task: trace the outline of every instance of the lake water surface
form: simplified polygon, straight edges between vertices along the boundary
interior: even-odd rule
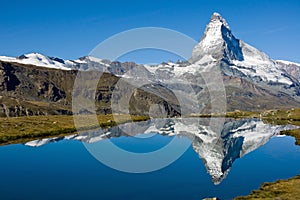
[[[274,126],[255,119],[246,120],[230,120],[225,122],[218,136],[210,129],[206,120],[196,122],[193,120],[183,123],[177,120],[142,122],[138,125],[148,128],[144,129],[133,128],[139,123],[125,125],[101,131],[66,137],[35,141],[24,144],[9,145],[0,147],[0,171],[1,175],[0,188],[0,199],[116,199],[201,199],[207,197],[218,197],[222,199],[231,199],[236,196],[249,194],[251,190],[256,189],[264,182],[274,181],[278,179],[285,179],[300,174],[300,147],[294,144],[295,140],[291,137],[277,137],[280,130],[293,128],[289,126]],[[130,152],[142,153],[155,151],[170,143],[176,138],[186,144],[186,140],[192,141],[181,157],[165,168],[147,173],[126,173],[111,168],[98,161],[89,151],[96,151],[109,142],[120,148]],[[115,159],[113,153],[107,149],[100,154],[108,155]],[[131,135],[124,133],[127,127],[137,131]],[[140,166],[141,162],[137,160],[131,165]],[[179,142],[176,147],[180,148]]]

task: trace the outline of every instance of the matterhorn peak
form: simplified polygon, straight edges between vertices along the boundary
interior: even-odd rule
[[[224,25],[227,29],[231,29],[230,28],[227,22],[226,21],[219,13],[216,12],[215,11],[211,17],[211,21],[209,22],[213,23],[217,22],[218,23],[222,23],[219,25]]]
[[[239,60],[239,61],[243,60],[243,56],[242,51],[240,45],[240,41],[233,36],[230,29],[228,24],[224,18],[218,13],[213,13],[210,21],[206,27],[204,34],[199,44],[194,47],[191,61],[196,62],[202,59],[205,55],[214,58],[211,60],[225,60],[229,61],[234,60]]]

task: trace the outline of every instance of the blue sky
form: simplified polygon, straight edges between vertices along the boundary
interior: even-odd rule
[[[81,1],[37,1],[33,0],[21,1],[1,1],[0,24],[0,55],[15,56],[31,52],[39,52],[47,55],[60,57],[66,59],[74,59],[87,54],[98,44],[102,41],[115,34],[129,29],[148,26],[170,28],[188,35],[198,41],[201,37],[205,28],[213,12],[219,12],[228,22],[235,36],[265,52],[275,59],[283,59],[300,62],[300,0],[294,0],[205,0],[177,1],[173,0],[129,1],[114,0],[98,1],[89,0]],[[159,62],[162,57],[158,57],[154,62]]]

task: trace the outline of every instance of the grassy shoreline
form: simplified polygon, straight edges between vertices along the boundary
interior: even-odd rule
[[[0,146],[11,144],[23,143],[37,139],[70,135],[71,134],[75,134],[77,130],[74,124],[73,116],[67,115],[50,115],[48,116],[38,116],[22,117],[0,118]],[[78,129],[85,130],[100,127],[104,128],[114,126],[118,124],[134,121],[135,122],[148,120],[149,118],[145,116],[140,116],[118,115],[117,118],[117,122],[112,115],[98,115],[97,118],[99,124],[94,124],[86,123],[88,126],[81,125]],[[88,121],[94,117],[87,115],[82,118]]]
[[[300,109],[298,108],[299,109],[283,110],[275,110],[264,112],[262,116],[262,120],[267,123],[278,125],[285,125],[289,124],[297,126],[300,126]],[[300,146],[300,128],[297,129],[284,131],[281,132],[282,135],[287,135],[295,138],[295,144],[299,146]]]
[[[286,180],[278,180],[274,182],[269,182],[263,183],[259,189],[257,190],[253,190],[248,196],[244,196],[236,197],[235,200],[253,200],[251,199],[260,200],[267,200],[280,199],[291,200],[300,199],[300,175],[298,175],[294,177]]]
[[[72,115],[50,115],[48,116],[38,116],[22,117],[0,118],[0,145],[4,145],[27,142],[28,141],[43,138],[61,136],[73,134],[77,132],[77,130],[74,125],[74,120]],[[223,113],[201,114],[197,115],[185,116],[188,117],[213,118],[215,117],[238,118],[259,118],[267,123],[283,125],[286,124],[291,124],[300,126],[300,108],[282,111],[284,110],[272,110],[261,112],[238,111]],[[114,115],[97,115],[98,123],[90,124],[90,119],[95,117],[91,115],[84,115],[79,123],[81,123],[80,128],[85,129],[89,129],[99,127],[110,127],[115,125],[132,121],[144,121],[150,118],[145,116]],[[296,144],[300,146],[300,129],[294,129],[296,130],[283,131],[281,134],[292,136],[296,139]],[[87,127],[86,124],[89,124]]]
[[[37,139],[69,135],[78,132],[74,125],[74,120],[72,115],[50,115],[48,116],[38,116],[22,117],[0,118],[0,146],[3,145],[22,143]],[[188,117],[213,118],[215,117],[238,118],[259,118],[267,123],[284,125],[282,124],[291,124],[300,126],[300,108],[298,109],[293,109],[284,111],[280,110],[272,110],[261,112],[238,111],[223,113],[201,114],[197,115],[185,116]],[[149,119],[149,117],[143,116],[118,115],[116,116],[111,115],[97,115],[98,123],[92,124],[89,123],[94,116],[88,115],[83,115],[80,128],[85,129],[89,129],[99,127],[110,127],[115,125],[132,121],[144,121]],[[300,146],[300,129],[294,129],[296,130],[284,131],[281,134],[292,136],[296,139],[296,144]],[[85,124],[90,124],[89,127]]]

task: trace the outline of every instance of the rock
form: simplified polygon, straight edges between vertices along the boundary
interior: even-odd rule
[[[211,198],[205,198],[202,200],[221,200],[219,198],[215,197]]]

